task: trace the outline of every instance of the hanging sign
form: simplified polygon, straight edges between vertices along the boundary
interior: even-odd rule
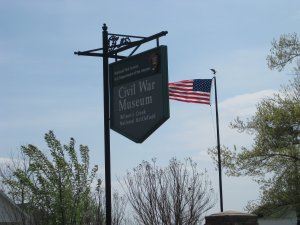
[[[110,128],[133,141],[138,143],[142,143],[147,138],[169,118],[168,76],[167,57],[167,46],[161,46],[156,48],[155,48],[113,63],[109,65],[110,81]]]

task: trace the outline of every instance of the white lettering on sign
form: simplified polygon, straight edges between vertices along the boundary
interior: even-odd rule
[[[151,120],[156,119],[156,114],[154,113],[150,114],[149,116],[149,114],[145,115],[135,118],[135,122],[137,123],[145,121],[147,121]]]
[[[152,102],[152,96],[147,96],[145,97],[132,100],[129,101],[125,98],[121,100],[119,100],[119,110],[120,112],[131,109],[137,108],[142,106],[151,104]]]
[[[146,92],[151,91],[155,89],[155,81],[150,82],[147,80],[143,80],[145,81],[139,81],[139,89],[141,93],[144,92]]]
[[[151,93],[145,96],[145,93],[151,92],[156,89],[156,85],[155,81],[150,81],[146,79],[147,80],[138,81],[137,83],[133,83],[128,86],[123,86],[119,87],[118,91],[118,95],[119,99],[118,102],[118,106],[119,112],[123,112],[127,110],[134,109],[143,106],[148,105],[153,103],[153,99]],[[132,97],[136,95],[139,96],[139,94],[143,94],[143,97],[132,99]],[[130,100],[127,98],[131,97]]]
[[[136,84],[134,83],[128,87],[124,86],[120,87],[118,92],[119,98],[123,99],[124,98],[135,95],[136,93]]]

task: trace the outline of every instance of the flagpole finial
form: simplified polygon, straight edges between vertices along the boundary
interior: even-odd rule
[[[213,73],[215,75],[217,71],[214,69],[210,69]]]

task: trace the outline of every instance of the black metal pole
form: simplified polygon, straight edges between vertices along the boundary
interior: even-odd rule
[[[109,107],[109,76],[108,65],[109,61],[108,48],[109,43],[108,42],[108,33],[106,24],[103,24],[102,30],[103,29],[102,35],[103,39],[103,79],[104,101],[104,134],[105,156],[105,186],[106,208],[106,225],[111,225],[111,190],[111,181],[110,148],[110,140]]]
[[[213,80],[214,78],[215,94],[215,100],[216,118],[217,136],[217,140],[218,158],[218,162],[219,178],[219,182],[220,200],[220,207],[222,213],[223,211],[223,199],[222,182],[222,175],[221,158],[221,152],[220,143],[219,126],[219,120],[218,109],[217,92],[216,78],[214,75]]]
[[[111,171],[110,148],[110,113],[109,104],[110,100],[109,85],[111,79],[113,79],[109,77],[109,58],[122,59],[127,58],[124,56],[116,55],[120,52],[127,50],[131,48],[136,47],[129,57],[136,51],[139,46],[147,42],[157,39],[158,45],[158,38],[166,35],[169,32],[164,31],[148,37],[133,36],[125,35],[117,35],[120,36],[127,37],[142,38],[142,40],[137,41],[128,43],[125,45],[118,46],[118,48],[113,50],[109,51],[109,41],[108,36],[113,34],[108,33],[106,24],[103,24],[102,30],[103,47],[86,51],[81,52],[79,51],[73,53],[77,55],[101,57],[103,57],[103,73],[104,111],[104,130],[105,164],[105,185],[106,207],[106,225],[111,225],[112,221],[112,213],[111,190]],[[102,53],[95,53],[95,51],[98,51],[102,49]]]

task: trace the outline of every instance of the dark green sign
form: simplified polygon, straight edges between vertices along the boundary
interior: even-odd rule
[[[110,64],[109,68],[110,78],[110,97],[110,125],[113,130],[123,135],[133,141],[138,143],[142,143],[147,138],[161,125],[169,118],[168,78],[167,55],[167,46],[161,46],[156,48],[149,50],[117,62]]]

